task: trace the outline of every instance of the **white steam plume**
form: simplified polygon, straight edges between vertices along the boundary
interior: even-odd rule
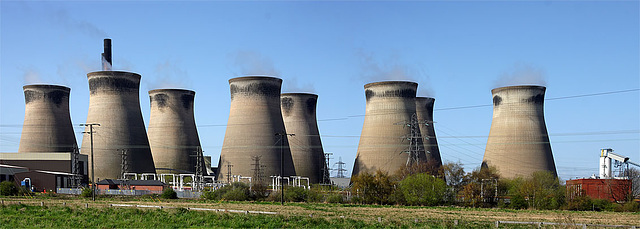
[[[270,58],[263,56],[259,53],[254,51],[240,51],[230,54],[231,59],[233,60],[233,64],[240,70],[240,75],[246,76],[253,75],[257,75],[278,76],[280,75],[274,66],[273,62]]]
[[[155,70],[155,77],[149,77],[152,79],[147,82],[148,89],[173,88],[187,88],[190,84],[189,76],[187,72],[181,68],[177,62],[167,60],[167,61],[157,64]]]
[[[500,87],[520,85],[539,85],[544,86],[546,85],[545,74],[544,70],[527,64],[514,64],[509,71],[501,74],[494,84],[494,87]]]
[[[373,53],[367,53],[362,50],[357,50],[356,53],[360,60],[361,73],[359,79],[363,83],[368,83],[382,81],[412,81],[419,84],[417,96],[427,96],[432,97],[434,93],[429,85],[429,77],[422,68],[418,69],[402,63],[399,63],[399,58],[394,58],[386,64],[379,63],[374,57]]]

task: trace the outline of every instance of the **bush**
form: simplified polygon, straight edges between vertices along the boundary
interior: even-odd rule
[[[92,188],[88,187],[85,187],[82,189],[81,196],[86,198],[91,197],[92,197],[93,192]]]
[[[640,210],[640,203],[633,201],[629,201],[622,206],[622,210],[624,211],[631,212],[639,212]]]
[[[592,200],[592,199],[587,196],[579,196],[570,201],[569,200],[566,204],[565,209],[570,210],[584,211],[591,210],[593,209]]]
[[[524,209],[528,208],[528,205],[526,201],[522,195],[515,195],[511,198],[510,202],[509,207],[515,209]]]
[[[212,192],[207,192],[203,193],[202,198],[210,200],[230,200],[239,201],[248,200],[250,195],[248,185],[244,183],[238,182],[233,183],[225,186],[219,189]]]
[[[342,195],[340,194],[331,194],[326,197],[326,203],[344,203],[344,199]]]
[[[166,199],[177,199],[178,197],[176,192],[171,188],[165,188],[161,195],[161,198]]]
[[[305,188],[301,187],[289,187],[285,189],[285,201],[292,202],[306,202],[309,196],[308,192]]]
[[[443,200],[447,187],[444,181],[426,173],[419,173],[407,177],[399,183],[398,191],[402,194],[403,200],[409,205],[422,205],[431,206],[439,204]]]
[[[17,195],[18,193],[18,189],[16,186],[14,182],[8,181],[2,181],[4,182],[0,182],[0,196],[10,196]]]
[[[354,193],[354,197],[361,197],[356,199],[361,202],[367,204],[388,204],[392,203],[391,196],[393,194],[395,183],[392,181],[390,176],[386,173],[380,170],[377,170],[375,175],[365,172],[359,174],[353,177],[352,178],[352,193]]]

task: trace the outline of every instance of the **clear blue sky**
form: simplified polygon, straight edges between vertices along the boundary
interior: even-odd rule
[[[149,103],[147,91],[156,88],[176,87],[196,90],[195,114],[203,149],[217,161],[224,137],[230,102],[228,79],[249,74],[275,75],[284,79],[283,92],[313,92],[319,95],[317,111],[324,149],[343,159],[350,173],[355,158],[365,110],[364,84],[382,80],[413,80],[420,84],[419,94],[436,97],[435,127],[444,161],[461,162],[468,171],[480,165],[491,123],[492,107],[484,106],[461,109],[446,109],[491,104],[491,88],[517,83],[544,83],[547,87],[546,99],[640,88],[640,21],[638,1],[601,2],[597,1],[468,2],[431,1],[417,2],[229,2],[207,1],[178,2],[164,1],[44,1],[40,2],[0,1],[0,152],[17,152],[24,115],[23,85],[31,83],[53,83],[71,87],[71,117],[74,124],[86,122],[89,98],[86,73],[99,70],[103,37],[113,38],[114,69],[132,71],[142,74],[141,105],[145,123],[149,121]],[[597,172],[599,149],[610,148],[640,163],[640,93],[635,91],[546,101],[545,115],[557,168],[561,179],[588,176]],[[82,128],[76,128],[78,143],[82,141]]]

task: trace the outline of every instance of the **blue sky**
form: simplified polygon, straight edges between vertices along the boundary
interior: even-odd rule
[[[229,112],[229,94],[228,79],[249,74],[273,75],[284,79],[283,92],[313,92],[319,95],[317,114],[325,152],[334,152],[334,162],[341,157],[350,173],[356,153],[365,112],[364,83],[385,80],[411,80],[419,83],[419,95],[436,97],[434,121],[442,156],[445,161],[462,162],[468,171],[480,165],[491,123],[491,88],[521,83],[543,84],[547,86],[546,98],[576,97],[545,101],[545,116],[558,172],[563,180],[597,173],[599,149],[610,148],[640,163],[640,27],[639,1],[600,2],[596,1],[529,1],[525,2],[481,1],[340,2],[287,1],[283,2],[159,1],[44,1],[40,2],[0,1],[0,152],[17,152],[24,113],[23,85],[34,83],[61,84],[72,88],[70,102],[72,122],[78,124],[86,121],[89,97],[86,73],[99,70],[103,37],[113,38],[113,68],[142,74],[141,106],[145,123],[149,121],[148,89],[174,87],[196,90],[195,114],[203,150],[215,159],[219,157]],[[76,128],[78,143],[82,140],[81,128]],[[579,96],[605,92],[620,92],[593,96]]]

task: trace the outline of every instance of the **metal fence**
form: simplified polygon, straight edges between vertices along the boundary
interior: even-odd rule
[[[178,198],[200,198],[200,197],[202,194],[202,192],[193,191],[187,190],[183,190],[185,191],[176,191]]]
[[[56,193],[63,194],[67,194],[80,195],[82,193],[82,189],[78,188],[57,188],[56,191]]]

